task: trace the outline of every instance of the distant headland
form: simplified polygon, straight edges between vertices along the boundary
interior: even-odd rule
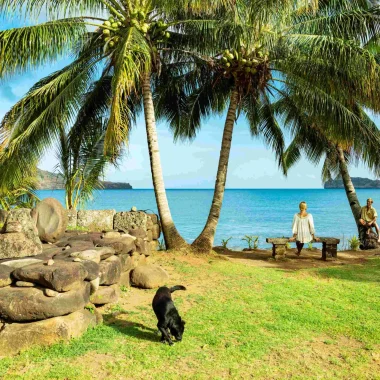
[[[42,190],[53,190],[64,189],[63,179],[61,178],[59,174],[53,173],[45,170],[37,169],[37,176],[38,182],[37,189]],[[132,187],[129,183],[115,182],[103,181],[102,183],[104,189],[132,189]]]
[[[367,178],[355,177],[350,178],[352,179],[353,184],[356,189],[372,189],[379,188],[380,190],[380,180],[372,180]],[[336,179],[325,182],[324,187],[326,189],[343,189],[344,187],[343,182],[341,178]]]

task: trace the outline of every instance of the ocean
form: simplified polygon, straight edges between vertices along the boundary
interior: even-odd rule
[[[216,234],[214,245],[221,245],[221,240],[231,237],[227,247],[241,249],[248,246],[242,239],[246,235],[252,235],[259,236],[259,247],[264,248],[271,247],[265,241],[265,237],[272,237],[291,236],[291,231],[293,216],[298,210],[299,201],[306,201],[308,205],[308,211],[313,215],[317,236],[329,236],[344,239],[343,245],[347,245],[347,240],[357,233],[356,226],[345,193],[344,189],[228,189],[225,193],[221,215]],[[206,221],[213,194],[213,189],[168,189],[167,194],[173,219],[180,233],[188,242],[192,242],[202,230]],[[86,205],[86,209],[114,209],[118,211],[129,211],[133,205],[142,210],[157,211],[153,189],[134,189],[132,190],[103,190],[95,192],[93,201]],[[373,205],[380,213],[380,189],[358,189],[357,193],[361,204],[365,205],[366,199],[370,197],[375,201]],[[41,190],[36,193],[40,198],[55,197],[64,204],[64,190]]]

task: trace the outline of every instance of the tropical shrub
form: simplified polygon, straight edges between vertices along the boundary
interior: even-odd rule
[[[228,239],[222,239],[221,242],[223,248],[227,248],[228,241],[233,237],[229,237]]]
[[[350,249],[355,251],[358,250],[359,247],[361,243],[357,236],[353,235],[350,239],[348,239]]]
[[[248,248],[251,249],[256,249],[258,248],[259,240],[259,236],[249,235],[245,235],[245,237],[240,240],[242,240],[247,242],[248,244]]]

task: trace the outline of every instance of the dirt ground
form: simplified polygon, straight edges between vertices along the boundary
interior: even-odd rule
[[[327,262],[321,259],[322,253],[320,249],[314,248],[310,250],[306,248],[303,249],[299,258],[296,254],[296,249],[288,249],[285,259],[278,256],[273,260],[271,250],[234,251],[228,249],[224,249],[220,247],[216,247],[215,250],[219,254],[229,260],[242,263],[242,264],[260,267],[268,267],[295,270],[300,269],[328,267],[351,264],[363,264],[368,258],[380,255],[380,249],[363,251],[352,251],[348,250],[344,251],[338,251],[337,255],[337,259],[327,258]]]

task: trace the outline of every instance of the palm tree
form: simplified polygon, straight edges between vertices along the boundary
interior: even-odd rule
[[[0,78],[5,78],[16,73],[25,72],[31,67],[56,60],[62,54],[75,52],[75,59],[71,64],[37,83],[6,115],[0,127],[0,142],[2,149],[0,163],[4,169],[0,175],[4,184],[9,177],[22,177],[24,169],[32,159],[37,160],[49,145],[58,138],[63,127],[67,128],[72,124],[80,107],[82,97],[97,79],[101,86],[105,77],[111,77],[111,102],[105,94],[99,94],[100,98],[91,110],[93,117],[109,117],[105,137],[105,152],[116,159],[120,153],[122,145],[127,142],[130,128],[134,121],[135,115],[143,103],[153,183],[165,241],[167,248],[178,248],[187,244],[179,234],[173,222],[167,200],[161,167],[151,87],[151,79],[160,73],[162,50],[175,47],[183,40],[186,44],[198,42],[196,38],[184,38],[187,29],[200,32],[206,37],[212,20],[205,21],[203,16],[193,20],[189,16],[204,13],[202,9],[208,9],[208,14],[221,4],[231,5],[229,0],[209,1],[189,0],[137,0],[87,0],[79,1],[63,0],[58,3],[45,0],[0,0],[0,13],[13,13],[22,12],[26,15],[39,15],[42,9],[46,9],[48,22],[34,26],[0,31]]]
[[[325,182],[339,175],[342,179],[346,194],[360,237],[363,238],[363,230],[359,222],[361,215],[361,206],[349,173],[348,165],[351,163],[356,164],[360,161],[365,163],[375,174],[379,176],[380,159],[378,154],[380,147],[380,132],[374,123],[362,108],[357,104],[350,111],[357,116],[358,121],[353,131],[355,135],[345,139],[337,139],[334,133],[334,128],[328,127],[321,128],[320,125],[324,123],[323,115],[311,118],[304,112],[297,108],[297,104],[289,98],[279,100],[277,105],[279,110],[287,116],[285,126],[291,126],[293,139],[284,153],[282,161],[282,167],[285,175],[292,166],[300,159],[302,152],[312,163],[317,164],[323,159],[322,176],[322,181]]]
[[[275,151],[280,163],[283,141],[282,131],[276,117],[274,104],[278,97],[286,95],[290,91],[297,97],[302,109],[312,115],[323,113],[330,124],[334,124],[334,133],[338,136],[353,136],[358,120],[345,106],[348,98],[378,111],[379,70],[375,56],[363,47],[364,42],[378,37],[380,23],[378,6],[372,8],[364,1],[322,1],[308,2],[306,7],[295,7],[295,2],[285,0],[278,2],[253,1],[240,4],[237,12],[240,16],[234,28],[235,44],[226,45],[225,41],[233,41],[233,39],[221,39],[219,45],[213,48],[219,52],[204,59],[199,56],[192,61],[189,69],[180,71],[176,62],[178,74],[170,88],[177,89],[175,94],[163,91],[156,97],[160,108],[160,116],[170,120],[176,138],[194,138],[204,118],[215,112],[220,112],[228,106],[213,199],[208,218],[203,231],[192,244],[196,250],[206,252],[211,251],[223,200],[233,129],[239,114],[243,114],[248,121],[253,136],[261,135]],[[167,87],[170,78],[161,77],[161,89],[165,78]]]

